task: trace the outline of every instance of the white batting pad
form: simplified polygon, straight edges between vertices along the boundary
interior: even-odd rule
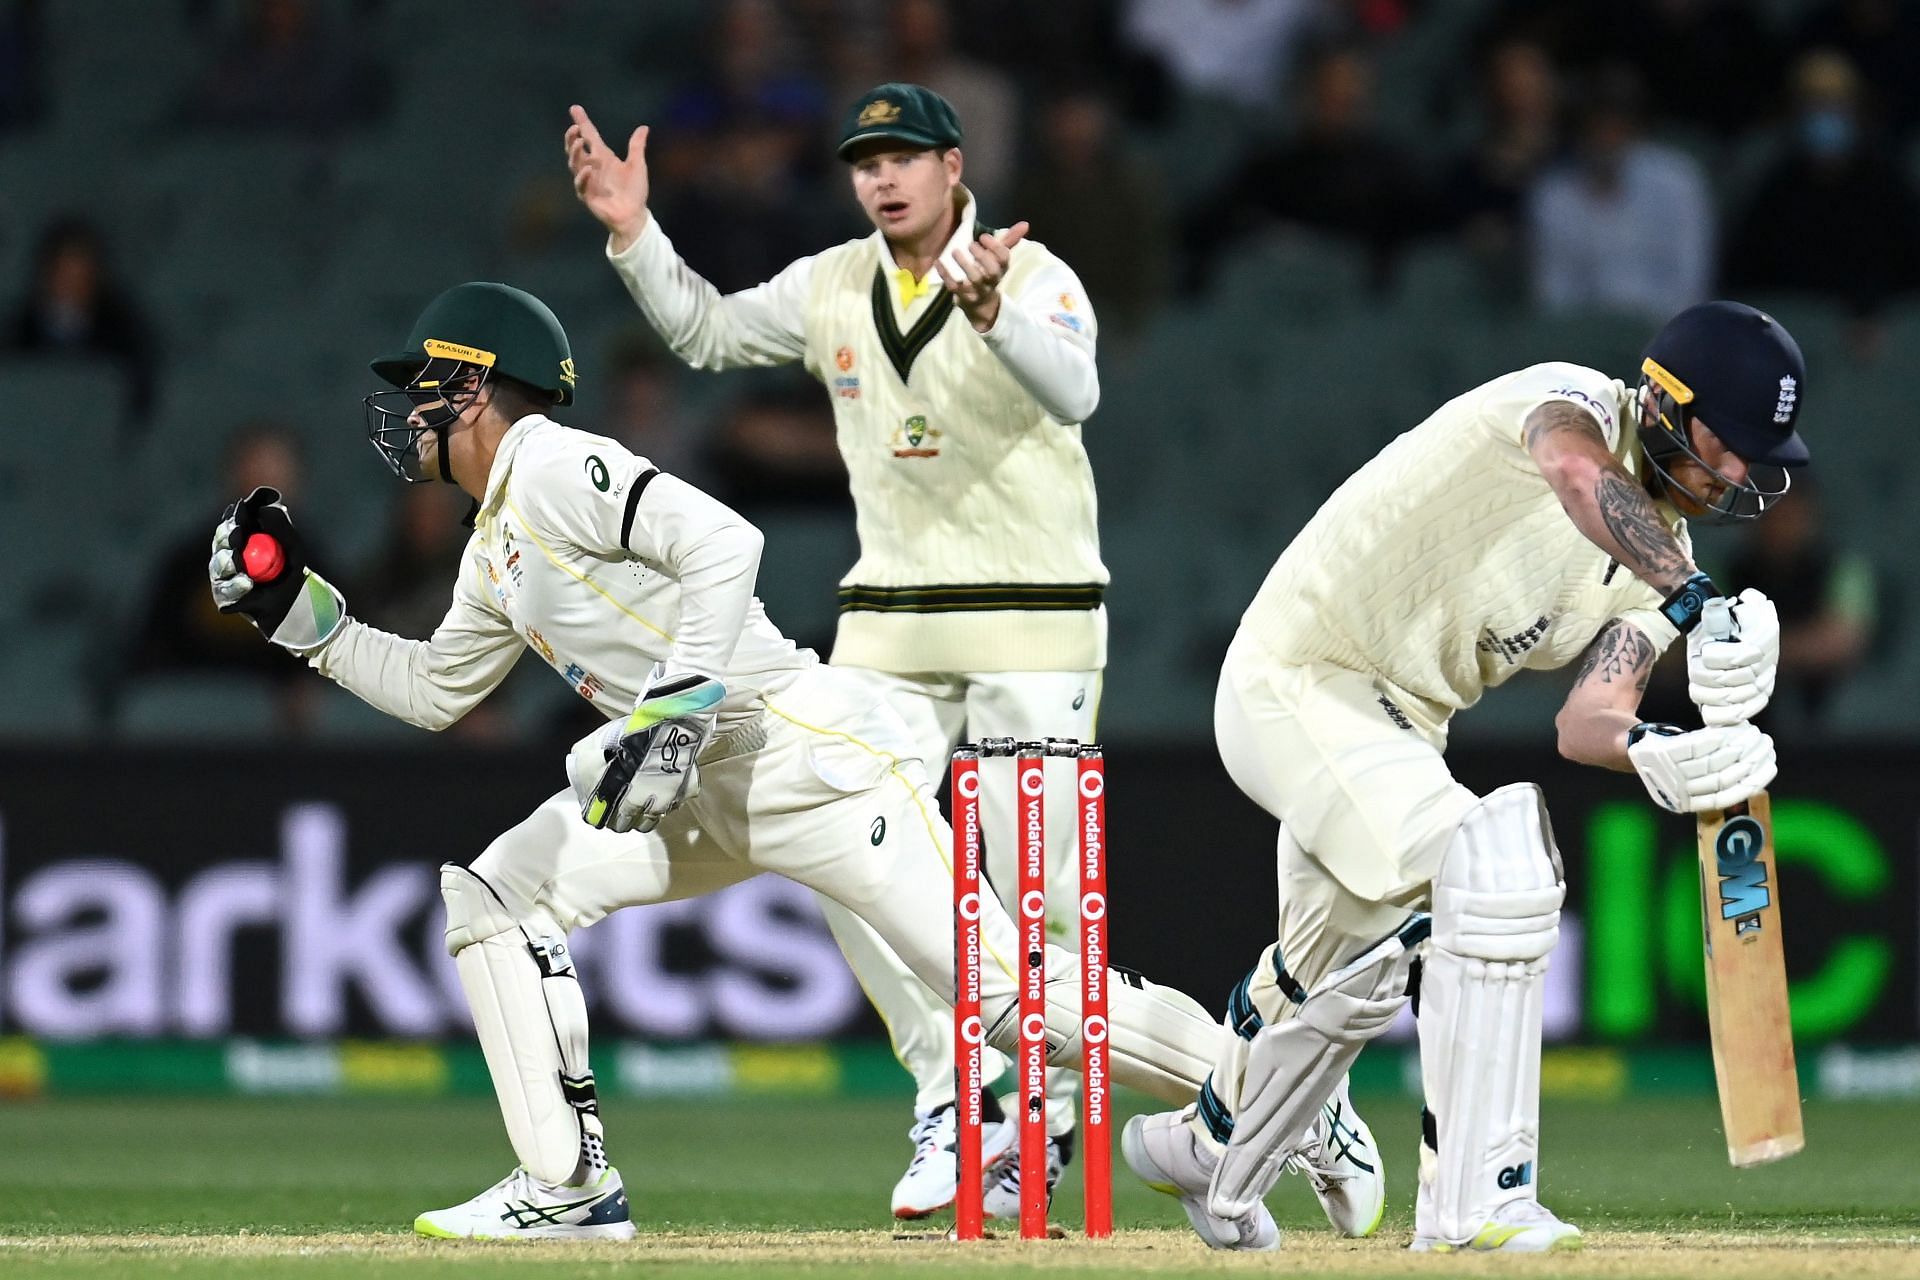
[[[1326,975],[1304,998],[1293,1017],[1260,1027],[1246,1047],[1244,1069],[1232,1097],[1234,1131],[1211,1178],[1207,1211],[1231,1220],[1252,1211],[1276,1182],[1321,1109],[1345,1075],[1365,1043],[1389,1029],[1407,1000],[1407,984],[1413,953],[1427,934],[1429,919],[1417,912],[1403,927],[1344,966]]]
[[[512,1146],[522,1165],[537,1179],[554,1185],[571,1182],[586,1164],[602,1159],[597,1103],[588,1057],[588,1023],[585,1003],[563,935],[550,921],[538,932],[518,922],[485,882],[465,867],[443,865],[440,885],[448,914],[448,943],[490,1072]]]
[[[1465,1244],[1502,1203],[1537,1198],[1539,1068],[1545,975],[1557,938],[1564,883],[1543,800],[1533,784],[1512,784],[1487,795],[1463,820],[1435,881],[1433,939],[1423,969],[1419,1015],[1423,1083],[1438,1148],[1422,1158],[1432,1184],[1423,1188],[1421,1234],[1446,1242]]]

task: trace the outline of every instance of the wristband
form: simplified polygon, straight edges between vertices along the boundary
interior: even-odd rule
[[[1690,577],[1661,604],[1660,611],[1683,635],[1688,633],[1700,622],[1706,602],[1710,599],[1719,598],[1722,594],[1706,574],[1697,572]]]
[[[1686,732],[1681,726],[1666,722],[1643,722],[1630,727],[1627,737],[1627,744],[1630,748],[1647,735],[1668,736],[1679,736]]]

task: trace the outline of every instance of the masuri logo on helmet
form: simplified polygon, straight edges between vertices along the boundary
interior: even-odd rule
[[[557,317],[542,301],[525,291],[497,282],[471,282],[451,287],[430,302],[416,321],[403,350],[369,362],[373,372],[398,390],[377,392],[365,397],[369,438],[395,474],[409,481],[452,480],[446,469],[446,432],[461,410],[448,399],[448,392],[474,394],[492,378],[509,377],[551,397],[555,406],[571,404],[577,378],[569,341]],[[439,437],[440,476],[426,475],[417,449],[420,436],[431,429]]]

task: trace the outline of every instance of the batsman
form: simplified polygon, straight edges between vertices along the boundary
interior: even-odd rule
[[[1656,804],[1678,813],[1728,808],[1765,788],[1776,772],[1772,741],[1748,722],[1771,695],[1780,640],[1774,605],[1751,589],[1730,602],[1738,636],[1722,640],[1698,625],[1720,589],[1694,566],[1684,519],[1754,519],[1787,490],[1788,471],[1809,459],[1795,426],[1805,402],[1805,367],[1795,340],[1764,312],[1719,300],[1681,311],[1654,336],[1632,385],[1576,364],[1537,364],[1465,392],[1390,444],[1335,492],[1281,556],[1244,616],[1224,662],[1214,711],[1218,751],[1237,785],[1278,820],[1278,937],[1229,997],[1227,1048],[1192,1106],[1131,1121],[1122,1140],[1127,1161],[1149,1184],[1180,1197],[1196,1227],[1250,1212],[1316,1128],[1367,1151],[1376,1222],[1382,1205],[1377,1151],[1346,1095],[1349,1064],[1412,1001],[1418,1016],[1424,1101],[1414,1250],[1545,1251],[1578,1247],[1581,1233],[1540,1204],[1539,1071],[1545,974],[1556,943],[1565,881],[1540,790],[1517,782],[1478,797],[1454,780],[1443,758],[1450,718],[1520,671],[1580,665],[1556,722],[1560,754],[1578,762],[1638,773]],[[1644,723],[1636,714],[1654,658],[1685,636],[1690,690],[1706,728]]]
[[[340,594],[308,565],[291,517],[272,489],[236,501],[215,532],[209,569],[215,600],[379,710],[429,730],[451,725],[490,693],[529,649],[609,719],[570,751],[566,785],[483,851],[441,867],[448,942],[519,1165],[466,1203],[419,1215],[415,1230],[436,1237],[629,1238],[634,1232],[626,1192],[609,1156],[588,1052],[588,1011],[568,946],[568,933],[624,906],[690,897],[772,870],[826,895],[871,927],[923,982],[952,989],[955,973],[947,831],[909,729],[871,686],[795,647],[768,619],[754,593],[763,537],[733,510],[607,438],[564,425],[548,415],[571,403],[578,376],[564,330],[540,300],[506,285],[479,281],[451,288],[426,306],[405,344],[371,366],[391,387],[365,398],[370,438],[398,477],[457,485],[474,500],[473,525],[444,620],[429,639],[404,639],[352,618]],[[1114,1078],[1174,1101],[1191,1095],[1218,1049],[1219,1025],[1187,997],[1136,978],[1114,984],[1111,1007]],[[991,897],[984,908],[983,1016],[993,1043],[1014,1043],[1016,929]],[[1066,950],[1047,948],[1048,1013],[1055,1063],[1079,1060],[1079,962]],[[277,562],[250,549],[263,536],[280,552]]]

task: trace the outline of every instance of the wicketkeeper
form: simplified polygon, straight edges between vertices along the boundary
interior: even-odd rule
[[[214,535],[210,573],[217,603],[250,616],[266,635],[383,712],[432,730],[452,724],[494,689],[528,648],[610,719],[571,750],[566,786],[471,861],[442,867],[447,937],[520,1166],[468,1202],[419,1216],[415,1229],[430,1236],[626,1238],[634,1233],[625,1194],[607,1155],[589,1057],[586,1007],[567,948],[567,933],[623,906],[695,896],[772,869],[815,889],[866,922],[923,982],[951,991],[954,959],[947,831],[912,734],[871,684],[822,664],[775,629],[753,593],[762,535],[733,511],[611,440],[561,425],[546,414],[571,402],[577,374],[562,326],[540,300],[502,284],[468,283],[445,292],[424,310],[404,347],[371,367],[395,389],[366,397],[370,437],[397,476],[457,484],[478,504],[446,618],[427,641],[403,639],[352,619],[339,593],[305,563],[299,535],[273,490],[257,490],[231,507]],[[1111,993],[1114,1078],[1176,1102],[1192,1095],[1219,1049],[1220,1027],[1182,994],[1124,976]],[[1014,1042],[1016,935],[1010,919],[990,897],[984,924],[983,1011],[993,1043]],[[1048,1013],[1054,1062],[1078,1062],[1078,958],[1049,947]],[[257,581],[246,572],[246,545],[259,532],[278,540],[285,568]]]

